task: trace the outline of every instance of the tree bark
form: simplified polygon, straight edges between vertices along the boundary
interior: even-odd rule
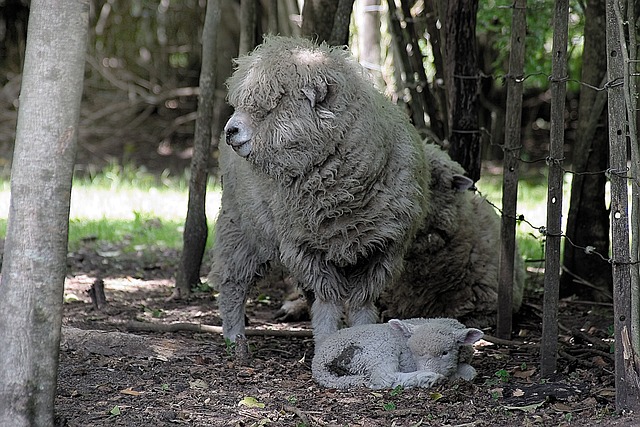
[[[552,75],[550,80],[551,100],[551,118],[549,160],[546,234],[543,316],[541,347],[541,375],[546,378],[555,373],[557,366],[559,284],[560,270],[560,242],[562,231],[563,170],[562,166],[564,158],[564,133],[565,123],[564,116],[566,96],[567,57],[569,6],[569,0],[557,0],[555,6],[553,28],[553,40]]]
[[[331,39],[336,13],[340,2],[333,0],[308,0],[304,2],[302,13],[302,35],[315,40],[319,43],[324,41],[327,42]]]
[[[611,177],[611,203],[612,265],[614,316],[616,410],[635,412],[640,411],[640,355],[637,348],[638,338],[631,335],[637,329],[637,325],[632,325],[632,320],[638,321],[637,313],[632,313],[632,303],[629,226],[627,152],[629,122],[627,112],[629,82],[628,55],[626,51],[625,28],[627,20],[621,10],[623,6],[616,0],[607,0],[605,13],[606,21],[607,74],[610,81],[625,83],[608,88],[609,139]]]
[[[577,294],[582,298],[589,298],[598,301],[611,301],[612,273],[609,263],[596,256],[587,254],[583,249],[576,248],[571,242],[581,247],[593,246],[600,254],[608,254],[610,245],[609,234],[609,214],[605,201],[606,176],[602,173],[593,173],[607,170],[609,153],[607,129],[608,122],[605,108],[607,97],[607,91],[596,91],[583,85],[580,91],[580,99],[578,123],[578,136],[574,142],[573,157],[573,170],[578,173],[573,175],[566,229],[566,234],[570,240],[565,240],[563,265],[571,274],[563,274],[561,281],[561,295]],[[599,0],[588,0],[585,19],[583,62],[581,81],[596,87],[601,87],[606,80],[605,3]],[[575,282],[575,275],[596,287],[587,287]]]
[[[240,31],[239,55],[245,54],[253,50],[256,45],[256,27],[257,23],[256,2],[255,0],[241,0],[240,21],[241,33]]]
[[[76,150],[77,134],[88,33],[89,1],[61,0],[54,3],[43,0],[32,0],[31,7],[11,181],[11,198],[0,289],[0,356],[0,426],[53,426],[53,419],[62,314],[63,290],[66,264],[71,181]]]
[[[349,31],[351,16],[353,9],[354,0],[339,0],[338,7],[336,11],[332,28],[329,44],[336,46],[348,45],[349,39]]]
[[[200,90],[194,141],[194,150],[191,162],[191,172],[189,184],[189,195],[188,208],[183,237],[183,248],[173,296],[175,298],[187,298],[190,294],[192,286],[200,282],[200,270],[208,233],[208,229],[205,209],[206,189],[208,178],[208,169],[211,145],[215,95],[217,60],[216,50],[219,24],[221,15],[220,0],[208,0],[203,32],[202,51],[202,67],[199,84]]]
[[[524,70],[526,27],[526,0],[516,0],[514,4],[511,29],[509,67],[509,77],[507,81],[507,101],[506,106],[508,123],[506,127],[503,176],[502,212],[501,225],[501,242],[500,267],[498,281],[498,298],[496,335],[503,339],[511,338],[512,328],[513,305],[514,265],[515,256],[520,256],[516,251],[516,216],[518,185],[518,170],[520,155],[523,82],[522,78]]]
[[[380,23],[380,0],[361,0],[358,4],[358,12],[356,17],[358,25],[358,47],[360,63],[371,73],[374,82],[379,90],[383,90],[385,86],[381,70],[381,49],[380,44],[381,38]]]
[[[447,5],[447,9],[445,21],[445,82],[448,89],[450,130],[449,128],[450,153],[451,157],[462,165],[470,178],[475,182],[480,178],[481,164],[481,144],[478,120],[478,108],[479,72],[477,62],[477,51],[475,31],[478,0],[450,0]]]

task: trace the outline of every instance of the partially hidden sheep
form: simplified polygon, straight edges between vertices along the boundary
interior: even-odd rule
[[[223,190],[220,213],[217,219],[210,282],[220,291],[218,300],[224,336],[232,341],[245,332],[245,302],[249,287],[275,263],[281,263],[301,285],[315,296],[310,310],[316,344],[338,330],[345,317],[350,326],[373,323],[379,319],[376,304],[387,286],[390,291],[382,300],[388,313],[408,310],[404,300],[415,285],[425,311],[413,317],[433,316],[426,301],[444,291],[450,306],[458,304],[463,308],[455,315],[472,315],[478,307],[481,315],[495,304],[498,256],[491,258],[499,245],[499,234],[495,232],[488,204],[469,191],[460,191],[470,185],[460,165],[450,159],[437,145],[424,143],[404,112],[377,91],[348,51],[297,38],[269,37],[253,52],[237,59],[237,69],[228,81],[228,101],[236,110],[225,126],[225,142],[219,145]],[[400,277],[406,266],[419,262],[422,266],[407,268],[408,280]],[[487,232],[476,231],[489,218]],[[462,294],[463,300],[448,292],[453,289]],[[520,305],[515,289],[514,310]],[[440,278],[447,278],[447,288],[443,288]]]
[[[326,387],[341,389],[347,389],[362,386],[374,389],[402,387],[430,387],[447,380],[459,378],[471,381],[476,375],[476,371],[469,363],[473,354],[472,344],[479,340],[483,335],[481,330],[466,327],[454,319],[446,318],[427,319],[420,318],[404,320],[393,319],[385,324],[362,325],[343,329],[332,335],[316,348],[312,364],[312,375],[317,382]]]

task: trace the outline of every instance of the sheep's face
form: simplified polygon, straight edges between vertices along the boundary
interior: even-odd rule
[[[272,177],[277,178],[300,176],[319,165],[336,152],[337,143],[353,120],[348,118],[347,107],[357,91],[354,85],[346,83],[344,69],[354,65],[342,51],[331,50],[325,46],[316,46],[309,42],[278,37],[270,37],[252,53],[237,60],[237,69],[227,82],[229,88],[228,101],[236,110],[225,126],[225,141],[241,156]]]

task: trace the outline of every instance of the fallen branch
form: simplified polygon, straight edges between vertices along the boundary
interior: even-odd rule
[[[166,324],[139,322],[140,321],[131,321],[126,326],[127,331],[136,331],[159,332],[163,333],[184,331],[222,334],[223,330],[220,326],[205,325],[196,323],[190,323],[186,322]],[[248,328],[244,331],[246,336],[260,336],[283,337],[299,337],[308,338],[312,337],[312,331],[308,330],[283,330]]]

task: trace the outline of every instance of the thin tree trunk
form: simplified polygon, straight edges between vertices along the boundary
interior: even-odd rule
[[[478,0],[449,0],[445,20],[445,72],[449,103],[449,139],[450,145],[449,152],[452,158],[462,165],[470,178],[475,182],[480,178],[481,166],[481,145],[478,118],[478,94],[480,77],[477,62],[477,49],[475,32]]]
[[[240,23],[241,26],[239,48],[239,55],[245,54],[253,50],[256,45],[256,27],[257,23],[256,4],[256,0],[241,0]]]
[[[336,12],[340,2],[333,0],[305,0],[302,11],[302,35],[306,37],[311,38],[319,42],[327,42],[331,39],[331,35],[335,20]]]
[[[620,9],[620,4],[615,0],[608,0],[606,6],[607,66],[609,80],[627,83],[610,87],[608,93],[609,135],[611,179],[611,226],[612,234],[614,316],[616,410],[621,411],[640,411],[640,355],[636,346],[638,338],[630,335],[638,327],[630,323],[637,318],[637,314],[632,314],[631,281],[630,267],[628,197],[627,184],[627,130],[628,122],[626,113],[625,96],[629,76],[625,71],[624,32],[623,28],[625,20]]]
[[[183,248],[174,291],[172,298],[188,298],[192,286],[200,282],[200,270],[208,233],[208,229],[205,209],[206,189],[208,178],[208,167],[211,146],[217,62],[216,46],[221,12],[220,7],[220,0],[208,0],[205,18],[202,40],[202,66],[199,84],[200,90],[194,140],[194,150],[191,162],[191,172],[189,184],[189,195],[188,208],[183,237]]]
[[[547,231],[545,251],[545,265],[542,332],[541,347],[541,375],[546,378],[555,372],[557,364],[558,321],[559,279],[560,275],[560,242],[562,231],[563,172],[562,163],[564,156],[564,116],[566,97],[567,58],[569,0],[556,0],[555,5],[553,29],[553,48],[551,86],[551,120],[547,208]]]
[[[381,38],[380,23],[380,0],[359,0],[358,5],[357,23],[359,31],[358,34],[358,47],[360,63],[371,73],[374,82],[379,90],[383,90],[385,86],[381,70],[381,49],[380,44]]]
[[[518,187],[518,170],[521,141],[521,119],[523,84],[523,79],[526,29],[526,0],[519,0],[514,3],[510,41],[509,76],[507,83],[507,89],[505,149],[503,175],[502,217],[501,230],[501,252],[499,278],[497,320],[497,337],[504,339],[510,339],[512,330],[514,273],[514,262],[516,251],[515,238],[516,214]]]
[[[394,60],[396,69],[401,68],[404,73],[405,82],[398,79],[397,85],[399,93],[403,91],[402,86],[406,87],[411,95],[412,102],[410,103],[411,116],[413,124],[417,129],[422,129],[426,128],[426,124],[424,116],[425,112],[421,96],[417,89],[420,82],[416,81],[414,72],[407,48],[409,42],[402,27],[400,14],[395,5],[395,0],[387,0],[389,12],[389,25],[394,45],[394,52],[398,57]],[[402,17],[406,29],[406,21],[411,19],[411,15]]]
[[[31,7],[11,181],[11,197],[4,259],[0,284],[0,387],[0,426],[53,426],[53,420],[62,314],[62,302],[66,263],[71,183],[77,143],[77,134],[88,33],[89,5],[87,1],[61,0],[53,3],[43,0],[32,0]]]
[[[348,45],[349,39],[349,30],[354,0],[339,0],[338,7],[336,11],[332,28],[331,35],[329,39],[329,44],[335,46]]]
[[[609,264],[597,256],[588,254],[573,245],[584,247],[590,246],[595,248],[597,252],[605,255],[609,253],[609,214],[605,199],[606,176],[602,173],[593,173],[606,170],[608,166],[607,118],[605,111],[607,91],[596,91],[583,85],[580,91],[580,99],[578,123],[578,133],[573,151],[573,169],[578,173],[573,175],[566,232],[570,240],[565,240],[563,265],[570,274],[563,274],[561,281],[561,295],[577,294],[584,298],[590,298],[600,301],[611,301],[612,272]],[[587,0],[584,36],[583,64],[581,81],[593,86],[602,87],[606,80],[605,4],[601,0]],[[598,288],[582,286],[574,281],[576,276],[594,285]]]

